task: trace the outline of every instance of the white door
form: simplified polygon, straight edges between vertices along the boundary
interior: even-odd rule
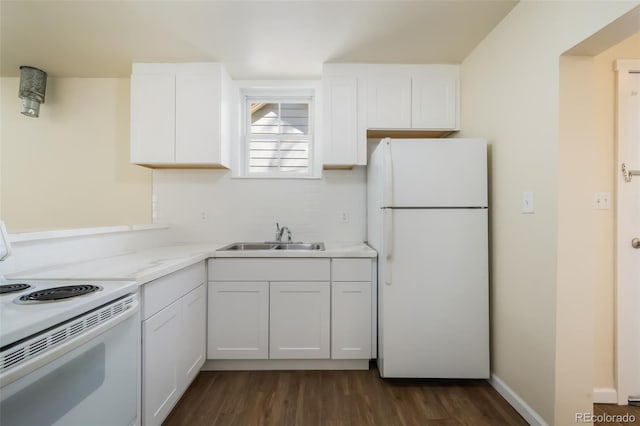
[[[407,129],[411,128],[411,77],[381,77],[367,79],[365,83],[366,87],[366,118],[367,127],[373,129]]]
[[[330,282],[270,282],[270,359],[328,359],[330,355]]]
[[[206,355],[206,337],[205,333],[206,319],[206,288],[204,283],[182,298],[182,320],[180,326],[180,336],[182,340],[180,346],[181,354],[178,369],[181,378],[180,383],[181,390],[186,389],[189,384],[195,377],[204,363]]]
[[[176,75],[176,127],[175,131],[176,139],[175,157],[177,163],[196,164],[221,162],[221,140],[220,136],[221,126],[220,114],[221,96],[221,78],[219,73],[215,74],[193,75]]]
[[[145,164],[166,164],[175,162],[175,78],[173,74],[163,75],[141,75],[133,74],[131,78],[131,126],[131,162]]]
[[[618,61],[618,137],[617,222],[617,337],[617,348],[618,402],[626,405],[629,398],[640,399],[640,248],[633,248],[632,243],[634,238],[640,238],[640,175],[625,177],[622,172],[622,163],[631,171],[640,171],[640,61]]]
[[[268,359],[269,311],[269,282],[210,282],[208,290],[208,326],[207,355],[208,359]]]
[[[331,359],[371,359],[371,282],[333,282],[331,288]],[[367,258],[367,265],[370,271],[371,263]]]
[[[387,173],[391,176],[385,185],[386,191],[393,191],[384,197],[386,202],[395,207],[487,207],[487,154],[486,141],[479,139],[448,139],[391,139],[390,146],[391,169],[388,173],[383,165],[383,173]]]
[[[488,235],[486,209],[400,209],[393,209],[391,243],[386,245],[387,251],[381,255],[380,300],[379,323],[380,355],[382,359],[381,374],[385,377],[458,378],[487,378],[489,374]]]
[[[329,76],[323,79],[324,91],[324,113],[326,131],[323,155],[323,163],[330,165],[353,165],[359,163],[358,153],[357,114],[357,77]]]
[[[142,402],[143,422],[146,426],[160,425],[169,413],[177,401],[179,393],[178,389],[180,378],[177,370],[179,349],[176,345],[180,340],[179,331],[181,301],[178,300],[160,311],[142,323],[142,338],[143,342],[142,359],[143,372],[142,377],[143,383],[142,390],[143,398]]]
[[[434,76],[412,77],[412,127],[422,129],[457,129],[457,75],[435,77]]]

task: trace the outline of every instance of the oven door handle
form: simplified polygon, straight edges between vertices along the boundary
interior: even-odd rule
[[[138,313],[139,309],[139,303],[137,299],[128,306],[125,311],[93,327],[85,332],[38,355],[4,372],[0,373],[0,387],[6,386],[14,382],[24,376],[49,363],[88,342],[107,331],[127,320]]]

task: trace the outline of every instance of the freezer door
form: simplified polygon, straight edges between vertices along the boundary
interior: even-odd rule
[[[389,261],[380,260],[379,303],[380,314],[379,323],[379,366],[382,377],[451,378],[489,378],[488,254],[487,209],[421,210],[416,209],[402,210],[393,209],[392,251]]]
[[[390,195],[392,206],[397,207],[452,207],[487,206],[487,152],[486,141],[479,139],[457,139],[443,138],[441,139],[391,139],[391,155],[392,182],[388,190],[393,191]]]

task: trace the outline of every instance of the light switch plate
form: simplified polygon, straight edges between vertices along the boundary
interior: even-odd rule
[[[529,214],[530,214],[534,213],[535,209],[534,208],[534,197],[533,192],[527,191],[526,191],[522,193],[522,213]]]
[[[597,192],[595,193],[594,202],[594,209],[598,209],[607,210],[611,208],[611,192]]]

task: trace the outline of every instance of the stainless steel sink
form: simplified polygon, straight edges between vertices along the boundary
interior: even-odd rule
[[[319,251],[325,250],[324,243],[318,242],[313,243],[286,243],[278,244],[275,249],[278,250],[321,250]]]
[[[237,242],[221,248],[216,251],[233,251],[238,250],[236,251],[251,250],[271,250],[276,248],[277,244],[269,243],[263,243],[257,242],[245,243]]]
[[[297,250],[320,251],[325,250],[324,243],[320,242],[308,243],[303,243],[299,242],[291,243],[267,242],[237,242],[221,248],[217,251],[235,251],[258,250],[262,251],[267,250]]]

